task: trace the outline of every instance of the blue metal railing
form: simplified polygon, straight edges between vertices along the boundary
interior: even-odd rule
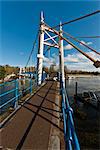
[[[71,149],[80,150],[80,147],[76,133],[74,125],[73,116],[73,111],[69,104],[69,102],[68,98],[67,93],[64,86],[63,87],[63,83],[61,83],[61,87],[62,103],[62,109],[64,124],[64,135],[66,147],[67,150],[73,150]]]
[[[19,97],[24,95],[23,94],[24,91],[24,93],[28,91],[29,89],[29,93],[33,94],[32,93],[32,91],[34,84],[35,86],[35,80],[29,79],[28,78],[29,84],[29,85],[23,89],[23,92],[22,92],[21,86],[19,86],[19,82],[23,81],[21,80],[23,79],[17,79],[9,82],[7,82],[0,84],[0,88],[3,88],[1,87],[6,86],[6,88],[10,86],[8,84],[12,85],[12,83],[15,83],[15,86],[11,89],[9,91],[9,87],[8,90],[0,93],[0,102],[1,100],[0,105],[0,109],[1,109],[5,106],[6,106],[10,103],[14,102],[14,107],[16,108],[18,104],[17,105]],[[14,93],[14,96],[10,99],[8,99],[8,94],[12,94],[10,93]],[[6,96],[7,96],[7,100],[3,103],[3,97]]]
[[[23,96],[23,93],[28,92],[28,90],[31,95],[32,93],[33,87],[36,86],[37,86],[37,74],[36,72],[35,78],[34,80],[30,79],[25,79],[27,80],[23,79],[17,79],[9,82],[5,82],[1,84],[0,85],[1,90],[3,86],[4,87],[3,92],[0,92],[0,109],[3,110],[1,109],[11,103],[14,103],[13,108],[14,106],[15,110],[18,105],[18,101],[21,96]],[[24,80],[24,81],[28,80],[29,82],[27,87],[24,83],[23,85],[24,86],[20,85],[18,84],[22,81]],[[13,96],[9,99],[9,94],[12,94],[13,92]],[[3,97],[6,96],[7,96],[6,101],[5,99],[3,103]],[[42,77],[42,82],[45,80],[46,76],[43,78]],[[14,86],[11,87],[11,86],[14,82]],[[6,90],[4,90],[5,88],[6,86]],[[11,106],[10,104],[8,107]],[[22,90],[21,87],[21,86],[22,86]],[[2,112],[1,110],[0,112]]]

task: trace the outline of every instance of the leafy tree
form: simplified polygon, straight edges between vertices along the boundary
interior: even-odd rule
[[[45,67],[44,65],[43,70],[44,71],[47,73],[49,73],[49,71],[48,67]]]
[[[4,67],[6,71],[6,72],[8,75],[13,73],[18,74],[20,69],[18,68],[20,67],[8,66],[10,65],[5,65]]]
[[[2,66],[0,66],[0,79],[4,79],[4,78],[6,74],[5,68]]]

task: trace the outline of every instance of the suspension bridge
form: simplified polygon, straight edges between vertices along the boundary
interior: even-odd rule
[[[100,55],[100,52],[80,41],[79,38],[100,38],[100,36],[84,37],[75,37],[68,33],[63,30],[63,26],[85,18],[90,16],[95,15],[100,12],[98,9],[97,11],[64,23],[60,23],[58,26],[52,27],[45,23],[43,12],[41,12],[40,21],[40,26],[35,39],[32,50],[30,54],[27,62],[25,67],[27,67],[34,50],[35,44],[39,38],[39,45],[37,57],[37,68],[36,72],[35,79],[27,78],[28,87],[23,89],[24,93],[28,91],[30,94],[24,101],[20,103],[20,99],[24,96],[20,85],[21,81],[27,79],[17,79],[10,82],[13,86],[13,88],[4,92],[0,94],[0,108],[2,113],[4,109],[8,109],[11,105],[14,107],[14,111],[2,121],[0,126],[1,130],[0,129],[1,138],[0,149],[16,149],[18,150],[23,149],[34,150],[38,149],[45,150],[58,150],[63,149],[70,150],[74,149],[76,150],[80,150],[80,140],[76,132],[74,122],[74,114],[72,109],[70,106],[68,95],[66,89],[65,83],[64,62],[64,48],[63,43],[64,41],[68,43],[80,53],[86,57],[91,61],[96,68],[100,68],[100,61],[93,58],[70,41],[70,38],[81,44],[98,55]],[[60,73],[52,73],[47,76],[43,77],[43,61],[45,53],[49,51],[52,47],[57,49],[59,52],[59,63]],[[21,75],[32,74],[31,70],[27,72],[24,71],[20,72]],[[9,82],[4,82],[6,83],[0,84],[0,88],[6,85],[9,87]],[[5,97],[6,95],[8,99],[6,101],[2,102],[1,98]],[[11,99],[9,99],[9,93],[14,93]],[[44,50],[46,45],[48,49]],[[59,27],[59,30],[55,29]]]

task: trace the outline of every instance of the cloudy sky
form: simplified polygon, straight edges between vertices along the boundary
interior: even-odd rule
[[[7,64],[17,66],[15,65],[24,67],[25,66],[28,59],[30,53],[32,49],[33,43],[35,39],[36,34],[39,29],[40,17],[40,12],[43,11],[44,13],[45,18],[45,22],[51,26],[53,26],[58,25],[62,20],[62,23],[79,17],[95,11],[100,9],[100,4],[98,0],[94,1],[95,0],[85,0],[83,1],[79,0],[67,1],[69,0],[63,1],[51,0],[45,1],[39,0],[41,1],[33,1],[35,0],[27,1],[28,0],[22,1],[17,0],[19,1],[13,0],[11,1],[7,0],[3,0],[5,1],[0,1],[1,18],[0,23],[0,37],[1,41],[0,50],[1,57],[0,60],[0,64],[3,65]],[[97,14],[92,16],[73,23],[63,26],[63,30],[69,33],[75,37],[94,36],[99,36],[100,34],[100,30],[99,28],[100,24],[99,19],[100,21],[99,14]],[[99,71],[100,69],[97,69],[94,67],[92,62],[82,55],[70,45],[68,43],[64,42],[64,57],[65,64],[69,69],[93,71]],[[46,54],[44,58],[44,64],[48,66],[49,66],[53,63],[59,64],[59,61],[58,50],[54,48],[53,47],[50,51],[50,55],[48,58],[48,51]],[[78,38],[82,43],[86,44],[91,47],[100,52],[100,41],[99,39],[89,38]],[[78,44],[78,43],[70,39],[68,39],[72,42],[82,50],[96,60],[100,59],[99,55],[98,55],[84,47],[82,44]],[[38,42],[34,50],[31,61],[30,61],[29,65],[36,65],[36,57],[38,49]],[[66,34],[64,36],[67,38]]]

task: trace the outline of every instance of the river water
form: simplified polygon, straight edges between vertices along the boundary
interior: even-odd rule
[[[15,103],[16,98],[13,97],[15,97],[16,96],[16,92],[15,87],[16,89],[16,84],[15,80],[14,80],[10,82],[6,82],[4,85],[0,86],[0,94],[2,94],[10,91],[11,90],[15,90],[11,92],[8,94],[3,95],[5,96],[0,97],[0,105],[6,104],[4,103],[7,102],[12,99],[12,98],[15,98],[13,99],[14,100],[3,107],[1,108],[0,113],[2,113],[6,111],[8,107],[9,108],[11,105],[13,107]],[[30,80],[26,79],[28,80],[26,80],[22,79],[24,80],[19,80],[18,83],[18,87],[17,94],[21,94],[23,89],[25,90],[26,88],[30,86]],[[27,90],[24,94],[24,96],[26,92],[26,94],[29,93],[29,90]],[[21,96],[18,96],[18,98],[19,100]]]
[[[74,76],[70,78],[68,78],[70,79],[66,81],[67,88],[66,88],[68,95],[71,101],[72,99],[73,101],[73,96],[75,93],[75,85],[77,81],[78,87],[78,93],[80,93],[88,91],[99,91],[100,93],[100,76],[82,76],[84,77],[78,76]]]
[[[78,85],[78,88],[77,93],[81,93],[89,91],[93,91],[93,92],[97,91],[96,92],[100,99],[100,76],[82,76],[84,77],[77,76],[79,77],[75,76],[74,77],[66,81],[67,88],[66,88],[69,99],[70,106],[73,108],[74,107],[73,103],[74,101],[75,87],[76,81]],[[98,115],[100,118],[100,114],[98,110],[96,109],[95,109],[89,105],[87,106],[82,103],[78,101],[78,109],[79,109],[87,115],[87,121],[88,119],[92,121],[93,119],[97,119],[98,121]]]
[[[69,97],[70,103],[73,103],[73,97],[75,93],[75,84],[77,81],[78,85],[78,93],[81,93],[85,91],[100,91],[100,76],[82,76],[84,77],[76,76],[72,76],[74,77],[66,81],[67,89],[66,88]],[[15,97],[15,92],[11,92],[13,93],[6,95],[1,98],[0,99],[0,105],[4,104],[6,101],[14,97]],[[0,93],[3,93],[7,91],[15,88],[15,82],[12,83],[14,84],[9,83],[9,85],[8,83],[6,88],[6,84],[4,87],[0,88]]]

